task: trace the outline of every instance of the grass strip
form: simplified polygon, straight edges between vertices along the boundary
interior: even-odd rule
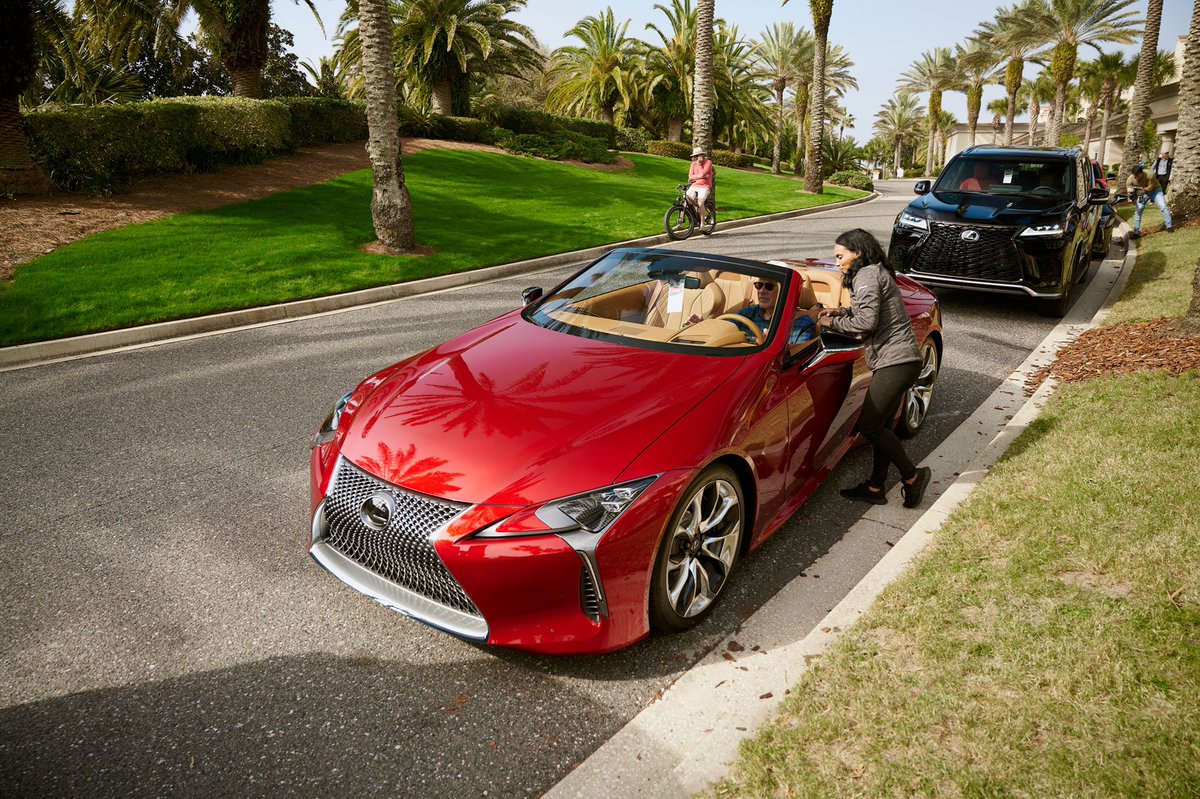
[[[674,186],[685,180],[687,163],[674,159],[629,154],[635,168],[620,172],[606,172],[559,163],[483,152],[430,150],[405,158],[418,242],[437,251],[430,256],[398,258],[361,253],[358,247],[375,239],[370,215],[371,173],[366,169],[317,185],[203,212],[191,213],[99,234],[21,266],[13,283],[0,292],[0,345],[15,344],[321,296],[462,271],[610,243],[662,232],[662,216],[675,197]],[[864,193],[831,187],[822,195],[803,194],[797,180],[718,168],[720,219],[728,220],[842,201]]]
[[[1106,320],[1106,325],[1150,321],[1163,317],[1177,318],[1184,315],[1191,300],[1191,283],[1200,250],[1200,227],[1178,227],[1175,233],[1154,232],[1130,243],[1137,247],[1137,267],[1130,276],[1119,303]],[[1164,224],[1161,214],[1153,204],[1149,204],[1143,216],[1143,233],[1160,230]],[[1118,208],[1118,214],[1132,224],[1133,206]]]
[[[775,722],[743,746],[735,772],[706,795],[717,797],[953,796],[958,797],[1176,797],[1200,795],[1200,524],[1197,478],[1200,468],[1200,372],[1176,376],[1150,372],[1063,385],[972,495],[937,533],[935,543],[795,686]],[[1186,229],[1141,240],[1134,280],[1108,319],[1113,323],[1173,313],[1176,305],[1153,305],[1161,290],[1187,302],[1199,231]]]

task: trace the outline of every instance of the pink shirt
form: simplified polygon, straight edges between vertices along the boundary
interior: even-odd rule
[[[688,179],[695,187],[712,189],[713,185],[713,163],[709,160],[691,162]]]

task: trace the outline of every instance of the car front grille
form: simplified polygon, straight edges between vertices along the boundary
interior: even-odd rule
[[[435,603],[481,619],[480,611],[447,569],[431,543],[430,536],[469,506],[411,492],[385,482],[362,471],[343,458],[325,503],[326,543],[346,557],[372,572]],[[391,496],[396,510],[382,529],[374,529],[363,519],[363,506],[368,498],[380,492]]]
[[[932,222],[932,228],[912,269],[919,272],[1001,282],[1019,282],[1022,276],[1021,261],[1013,239],[1018,229],[1011,227]],[[965,241],[962,236],[966,231],[973,231],[979,235],[976,241]]]

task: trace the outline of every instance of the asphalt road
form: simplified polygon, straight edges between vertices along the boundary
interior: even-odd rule
[[[548,789],[784,585],[802,573],[811,585],[811,615],[795,622],[811,628],[888,549],[888,530],[871,540],[843,540],[866,506],[842,501],[835,488],[858,481],[868,468],[869,453],[860,447],[780,533],[743,563],[713,616],[688,634],[656,637],[605,657],[550,658],[476,647],[392,613],[341,585],[306,555],[308,440],[333,401],[369,373],[511,309],[524,285],[552,285],[571,270],[556,271],[264,327],[0,373],[0,502],[6,522],[0,535],[0,782],[8,796],[535,796]],[[1055,324],[1021,300],[943,293],[947,350],[932,416],[909,450],[919,460],[971,414]],[[882,184],[883,199],[862,206],[699,238],[679,247],[760,258],[830,254],[835,234],[860,225],[886,241],[893,218],[912,192],[909,181]]]

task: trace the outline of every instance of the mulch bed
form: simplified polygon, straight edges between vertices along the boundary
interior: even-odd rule
[[[1093,329],[1085,332],[1076,341],[1059,351],[1056,362],[1034,373],[1026,384],[1027,393],[1033,393],[1050,375],[1062,382],[1076,382],[1111,374],[1130,374],[1144,371],[1161,370],[1177,375],[1186,371],[1200,369],[1200,338],[1178,337],[1174,335],[1176,320],[1163,318],[1152,322],[1127,324]]]

